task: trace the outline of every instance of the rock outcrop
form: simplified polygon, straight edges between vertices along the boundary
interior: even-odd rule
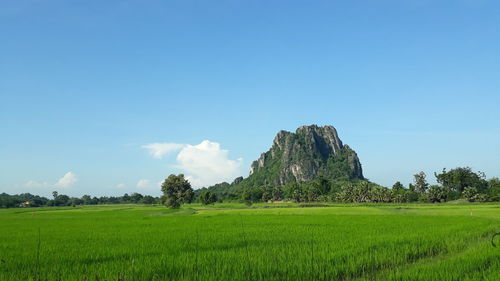
[[[358,157],[355,151],[348,146],[343,144],[338,135],[336,129],[332,126],[326,126],[320,127],[315,125],[299,127],[295,133],[282,130],[277,134],[269,151],[260,155],[258,160],[254,161],[251,166],[250,176],[243,181],[251,181],[253,185],[263,185],[267,184],[282,185],[292,182],[307,182],[321,176],[326,178],[347,180],[356,179],[363,179],[362,168]]]

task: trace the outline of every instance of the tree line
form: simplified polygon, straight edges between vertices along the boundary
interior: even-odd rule
[[[427,175],[423,172],[416,173],[413,177],[413,182],[405,186],[398,181],[390,188],[379,185],[366,180],[339,181],[320,177],[312,181],[304,183],[292,183],[282,186],[267,185],[242,188],[238,185],[243,178],[238,178],[232,183],[221,183],[214,186],[193,191],[188,181],[181,175],[172,175],[162,184],[162,188],[165,205],[172,208],[178,208],[181,204],[196,201],[206,204],[225,201],[240,201],[249,205],[260,202],[292,201],[297,203],[304,202],[329,202],[352,203],[391,203],[422,202],[439,203],[452,200],[463,199],[469,202],[487,202],[500,201],[500,179],[496,178],[486,179],[486,175],[481,172],[474,172],[468,167],[460,167],[448,171],[444,169],[439,173],[434,173],[438,184],[430,185],[427,180]]]
[[[270,185],[246,187],[242,189],[236,184],[223,183],[217,184],[201,191],[214,193],[217,200],[239,200],[248,204],[259,202],[280,201],[307,202],[338,202],[345,203],[384,202],[388,203],[419,202],[428,202],[435,203],[461,199],[471,202],[477,202],[500,201],[500,179],[496,178],[486,179],[486,175],[481,172],[474,172],[468,167],[460,167],[448,171],[444,169],[439,173],[433,173],[438,184],[432,185],[428,183],[427,176],[424,172],[415,173],[413,181],[406,186],[398,181],[390,188],[379,185],[366,180],[339,181],[320,177],[312,181],[301,183],[290,183],[284,186]]]
[[[164,196],[158,197],[136,193],[128,194],[117,197],[93,197],[86,195],[78,198],[60,194],[54,190],[52,199],[26,193],[17,195],[0,194],[0,208],[21,207],[96,205],[101,204],[160,204],[172,208],[179,208],[182,204],[198,202],[206,205],[224,201],[243,202],[248,205],[259,202],[293,201],[298,203],[305,202],[380,203],[428,202],[437,203],[460,199],[472,202],[487,202],[500,201],[500,179],[496,178],[486,179],[486,175],[481,172],[474,172],[468,167],[460,167],[448,171],[444,169],[439,173],[434,173],[438,185],[429,185],[425,172],[420,172],[414,175],[413,182],[405,186],[399,180],[390,188],[379,185],[366,180],[339,181],[320,177],[312,181],[301,183],[290,183],[284,186],[270,185],[247,187],[242,188],[239,184],[242,180],[241,176],[230,184],[224,182],[211,187],[194,190],[183,174],[169,176],[160,186]]]
[[[29,207],[60,206],[94,205],[107,204],[160,204],[172,208],[177,208],[186,203],[192,203],[196,197],[204,204],[210,204],[214,203],[215,197],[208,196],[204,201],[203,192],[199,192],[195,193],[190,184],[183,174],[175,175],[172,174],[163,182],[161,188],[164,196],[158,197],[154,197],[149,195],[145,195],[135,192],[130,195],[126,193],[122,196],[100,197],[92,197],[89,195],[83,195],[81,198],[60,194],[56,191],[52,192],[52,199],[28,193],[13,195],[5,193],[0,193],[0,208]]]
[[[93,197],[89,195],[84,195],[81,197],[71,197],[67,195],[60,194],[56,191],[51,192],[53,196],[51,199],[44,197],[27,193],[12,195],[5,193],[0,193],[0,208],[27,207],[61,206],[95,205],[108,204],[161,204],[161,201],[159,197],[155,197],[148,195],[143,195],[139,193],[131,193],[130,195],[126,193],[122,196],[114,196],[108,197],[104,196],[100,197]]]

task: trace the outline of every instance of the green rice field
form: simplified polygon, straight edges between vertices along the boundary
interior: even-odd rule
[[[500,280],[500,237],[492,238],[495,233],[500,232],[500,204],[380,205],[321,205],[307,207],[294,204],[260,204],[248,208],[241,204],[218,204],[209,207],[193,204],[176,211],[160,206],[120,205],[53,208],[0,209],[0,280],[268,280],[496,280]]]

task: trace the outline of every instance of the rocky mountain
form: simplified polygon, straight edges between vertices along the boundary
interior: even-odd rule
[[[347,145],[344,145],[338,136],[336,129],[332,126],[326,126],[320,127],[316,125],[299,127],[295,132],[281,131],[277,134],[269,151],[265,152],[251,165],[251,169],[249,177],[237,183],[246,186],[279,185],[284,185],[291,182],[306,182],[319,177],[342,180],[363,179],[362,167],[356,152]]]

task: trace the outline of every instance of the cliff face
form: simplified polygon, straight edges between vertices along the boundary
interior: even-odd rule
[[[295,133],[284,131],[280,131],[275,138],[271,149],[265,153],[261,154],[260,158],[252,163],[251,167],[250,176],[246,180],[251,180],[256,185],[267,184],[284,185],[291,182],[304,182],[312,180],[319,176],[349,180],[350,179],[363,179],[361,163],[355,151],[348,146],[343,144],[338,135],[336,129],[332,126],[319,127],[315,125],[299,127]]]

